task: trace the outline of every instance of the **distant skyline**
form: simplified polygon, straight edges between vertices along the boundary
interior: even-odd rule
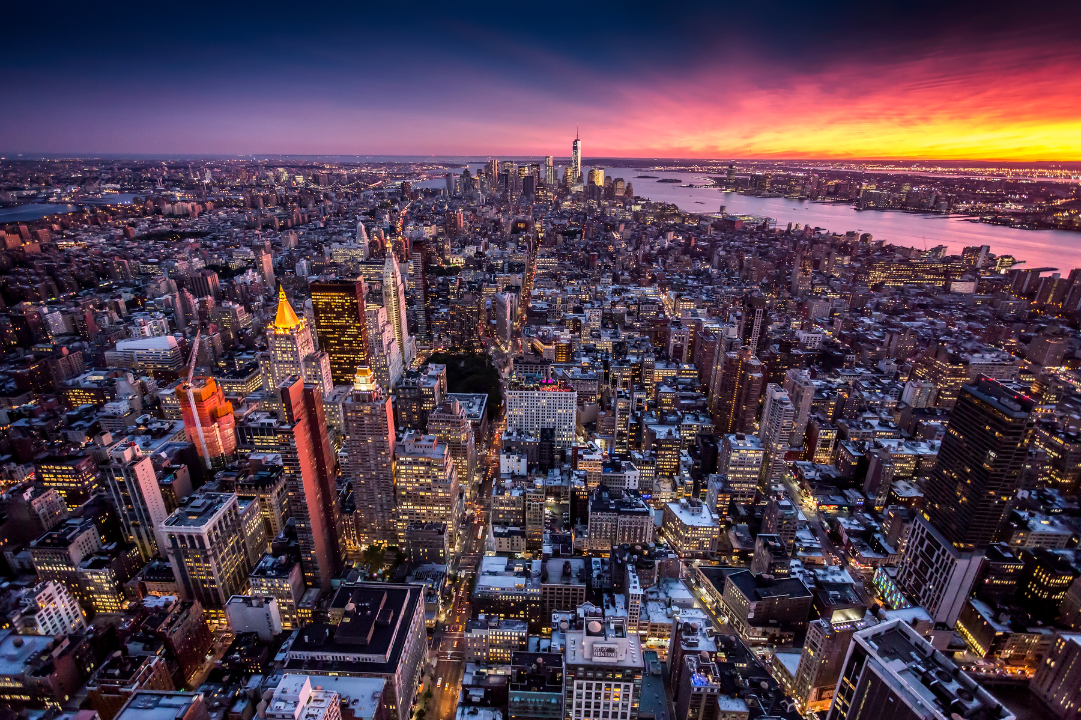
[[[1081,23],[1081,3],[913,2],[886,6],[843,0],[825,7],[791,1],[762,4],[681,3],[674,6],[645,3],[552,4],[524,7],[505,4],[312,5],[220,4],[205,13],[145,5],[20,4],[5,11],[10,31],[0,63],[0,153],[231,155],[567,156],[578,124],[585,158],[886,159],[1081,160],[1081,45],[1074,34]]]

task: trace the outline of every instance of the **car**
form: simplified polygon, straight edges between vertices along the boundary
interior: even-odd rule
[[[440,676],[437,682],[437,687],[441,687],[443,682],[443,678],[441,677]]]

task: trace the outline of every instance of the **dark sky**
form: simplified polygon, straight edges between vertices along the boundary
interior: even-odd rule
[[[6,9],[4,43],[0,62],[0,152],[484,154],[565,154],[578,122],[588,155],[959,157],[1019,159],[1080,159],[1081,150],[1081,2],[841,2],[642,3],[302,3],[114,4],[22,3]]]

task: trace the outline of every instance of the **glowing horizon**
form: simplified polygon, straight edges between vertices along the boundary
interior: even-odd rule
[[[843,2],[827,10],[784,1],[772,9],[690,2],[660,14],[596,11],[581,17],[580,35],[566,36],[567,17],[557,7],[523,14],[502,6],[448,9],[437,4],[423,10],[335,8],[334,24],[311,26],[226,8],[211,22],[152,9],[138,13],[73,4],[62,13],[25,5],[15,8],[25,26],[49,22],[52,33],[44,42],[20,34],[0,62],[0,154],[566,156],[576,123],[581,125],[586,157],[633,158],[1056,162],[1081,162],[1081,49],[1072,32],[1081,22],[1081,5],[1055,1],[1040,13],[997,0],[979,4],[914,2],[902,9]],[[127,44],[97,43],[98,34],[120,32]]]

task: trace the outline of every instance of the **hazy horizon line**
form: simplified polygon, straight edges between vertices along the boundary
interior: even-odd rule
[[[65,160],[211,160],[254,161],[280,159],[351,159],[370,162],[484,162],[492,159],[523,160],[535,160],[549,157],[543,154],[407,154],[302,153],[183,153],[61,152],[0,152],[0,161]],[[1081,169],[1081,160],[1041,160],[1025,161],[988,158],[948,159],[929,157],[900,158],[896,157],[784,157],[722,156],[706,157],[597,155],[583,156],[582,163],[606,161],[649,163],[661,163],[714,164],[740,162],[752,163],[847,164],[880,164],[907,165],[932,163],[946,167],[964,167],[974,165],[1023,168],[1053,166],[1065,169]],[[570,163],[570,156],[552,155],[555,161]]]

